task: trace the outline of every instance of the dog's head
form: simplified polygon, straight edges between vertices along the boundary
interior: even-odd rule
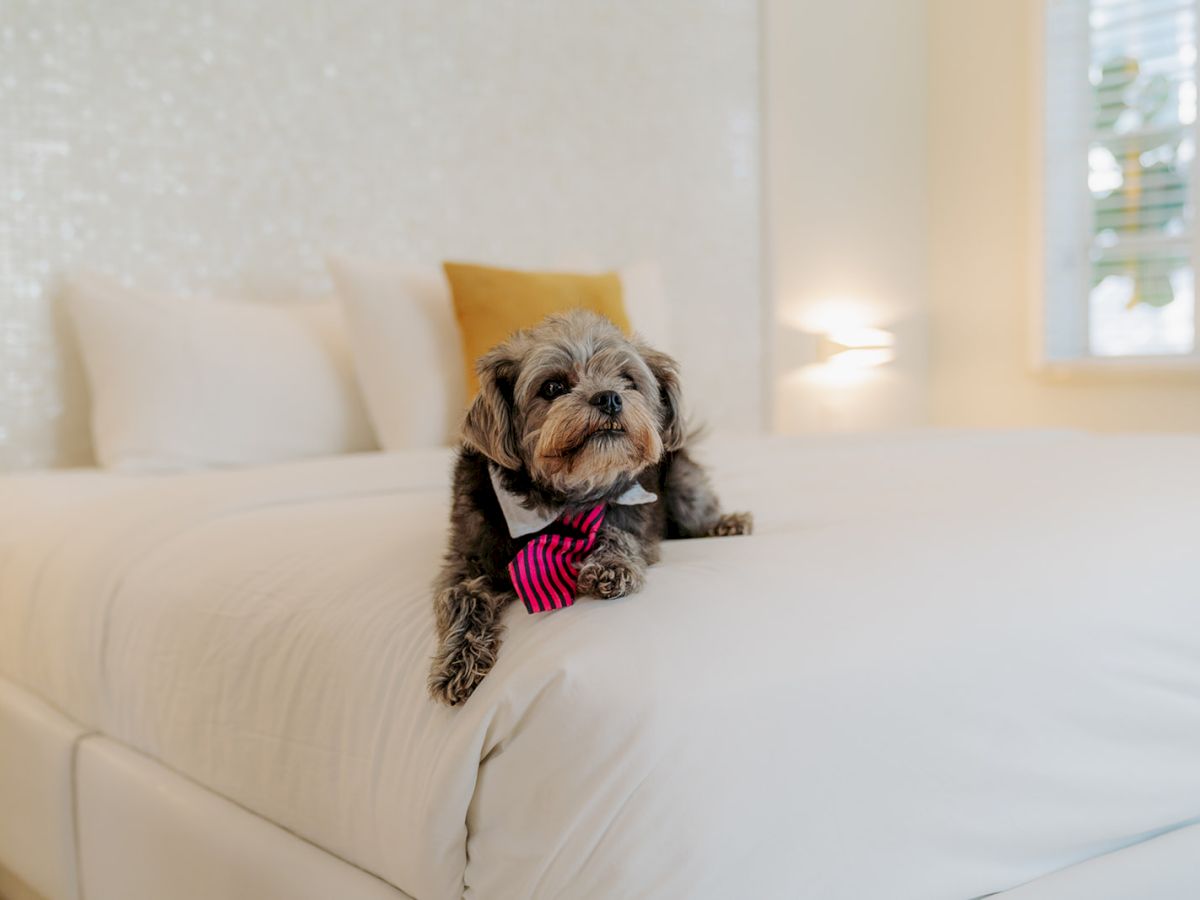
[[[637,339],[628,339],[611,322],[591,312],[575,311],[549,318],[535,328],[519,332],[479,360],[480,391],[468,411],[463,430],[463,442],[506,469],[526,472],[535,485],[576,501],[603,496],[661,458],[664,451],[681,448],[684,439],[678,371],[674,360]]]

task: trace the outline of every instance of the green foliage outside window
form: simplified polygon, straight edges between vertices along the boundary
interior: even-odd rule
[[[1132,236],[1169,235],[1181,230],[1188,212],[1188,169],[1179,157],[1183,136],[1180,132],[1178,85],[1163,75],[1145,76],[1138,59],[1121,55],[1103,64],[1095,88],[1094,145],[1110,152],[1119,173],[1119,185],[1107,190],[1092,190],[1094,234],[1098,246],[1111,246]],[[1170,274],[1188,263],[1185,253],[1121,259],[1102,255],[1093,264],[1093,287],[1112,275],[1132,277],[1134,288],[1129,307],[1142,303],[1161,308],[1174,300]]]

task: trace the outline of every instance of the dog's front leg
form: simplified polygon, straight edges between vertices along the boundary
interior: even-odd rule
[[[643,586],[648,563],[641,544],[635,536],[617,527],[601,527],[595,547],[585,560],[580,570],[577,587],[580,594],[596,596],[605,599],[622,597],[639,591]]]
[[[676,457],[667,476],[666,493],[668,518],[673,536],[688,538],[746,535],[753,531],[753,516],[747,512],[723,513],[716,495],[705,471],[687,455],[686,451],[681,451]]]
[[[435,613],[439,644],[429,676],[429,689],[433,698],[452,706],[465,702],[494,664],[499,650],[503,629],[500,619],[504,607],[513,599],[511,594],[495,592],[488,587],[488,578],[478,577],[459,581],[439,591],[435,598]]]

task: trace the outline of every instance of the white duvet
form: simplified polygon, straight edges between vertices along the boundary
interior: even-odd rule
[[[1200,801],[1200,439],[1032,435],[934,434],[868,439],[714,440],[705,452],[726,505],[756,512],[756,536],[668,543],[642,594],[531,617],[514,604],[500,662],[466,706],[452,710],[432,704],[423,689],[432,642],[429,589],[444,541],[450,459],[445,453],[363,455],[244,471],[142,479],[84,472],[0,480],[0,671],[79,721],[107,733],[422,899],[532,897],[976,898],[1197,819]]]

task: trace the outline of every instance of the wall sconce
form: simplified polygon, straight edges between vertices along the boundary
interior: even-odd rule
[[[895,335],[881,328],[864,328],[842,329],[816,336],[816,355],[818,363],[840,368],[864,369],[884,365],[895,360]]]

